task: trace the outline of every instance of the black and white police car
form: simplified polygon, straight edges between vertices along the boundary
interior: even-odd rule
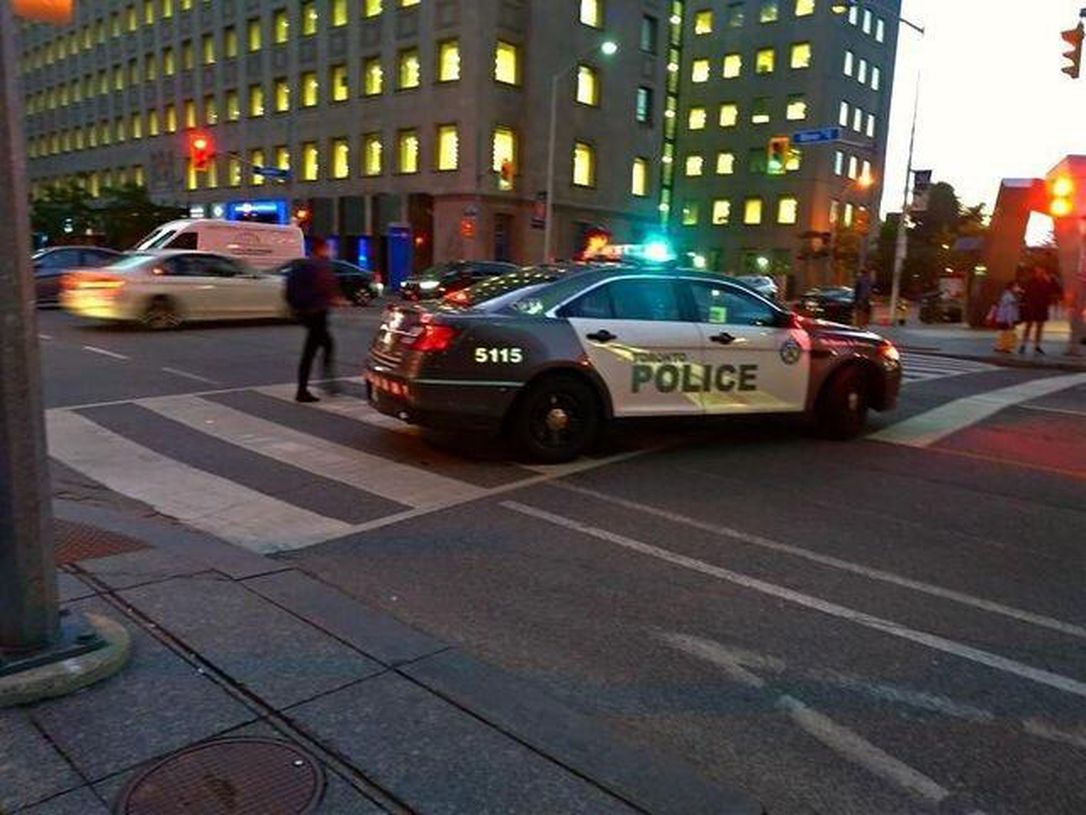
[[[727,278],[695,270],[610,266],[572,273],[552,281],[515,290],[469,307],[409,304],[390,306],[371,348],[366,373],[368,400],[381,412],[424,427],[504,430],[526,454],[549,463],[574,459],[590,445],[605,422],[613,418],[737,414],[810,414],[834,438],[850,438],[862,432],[869,409],[887,411],[896,405],[902,374],[899,355],[893,344],[871,332],[799,317]]]

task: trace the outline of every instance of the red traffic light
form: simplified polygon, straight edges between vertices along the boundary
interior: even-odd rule
[[[770,175],[784,175],[787,171],[787,166],[791,153],[791,139],[786,136],[778,136],[770,139],[768,144],[766,173]]]
[[[214,147],[211,137],[201,132],[197,132],[190,135],[189,140],[189,156],[193,169],[199,171],[207,171],[214,155]]]
[[[1080,75],[1084,38],[1086,34],[1083,23],[1080,22],[1076,28],[1061,33],[1062,38],[1071,49],[1063,54],[1068,63],[1061,71],[1076,80]]]
[[[1075,182],[1070,176],[1060,175],[1050,181],[1048,186],[1049,200],[1049,214],[1055,218],[1066,218],[1074,212]]]

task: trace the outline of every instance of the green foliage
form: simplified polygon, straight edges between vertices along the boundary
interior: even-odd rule
[[[74,235],[99,235],[105,245],[118,249],[127,249],[161,223],[185,216],[185,211],[176,207],[162,206],[151,201],[145,189],[131,184],[122,187],[105,189],[98,199],[91,198],[81,186],[73,184],[47,190],[43,197],[33,202],[31,208],[31,220],[34,231],[46,235],[50,244],[68,240]]]

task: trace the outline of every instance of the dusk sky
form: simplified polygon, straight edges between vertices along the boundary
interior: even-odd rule
[[[1063,45],[1059,32],[1074,27],[1086,0],[1034,0],[1025,4],[1008,0],[903,0],[903,16],[927,27],[925,39],[903,25],[894,100],[883,212],[900,210],[917,69],[922,59],[921,98],[915,167],[934,170],[934,180],[952,183],[967,206],[984,201],[992,210],[1001,177],[1040,177],[1069,153],[1086,153],[1086,73],[1076,82],[1061,73]]]

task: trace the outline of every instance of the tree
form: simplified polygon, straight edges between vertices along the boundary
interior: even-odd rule
[[[129,248],[163,222],[185,217],[185,210],[176,207],[159,205],[150,200],[145,188],[132,184],[105,190],[97,211],[108,246],[120,249]]]
[[[84,189],[75,183],[48,188],[42,198],[31,203],[31,220],[33,231],[45,235],[50,243],[62,240],[68,235],[94,233],[97,222],[95,214],[88,205],[89,199]]]

